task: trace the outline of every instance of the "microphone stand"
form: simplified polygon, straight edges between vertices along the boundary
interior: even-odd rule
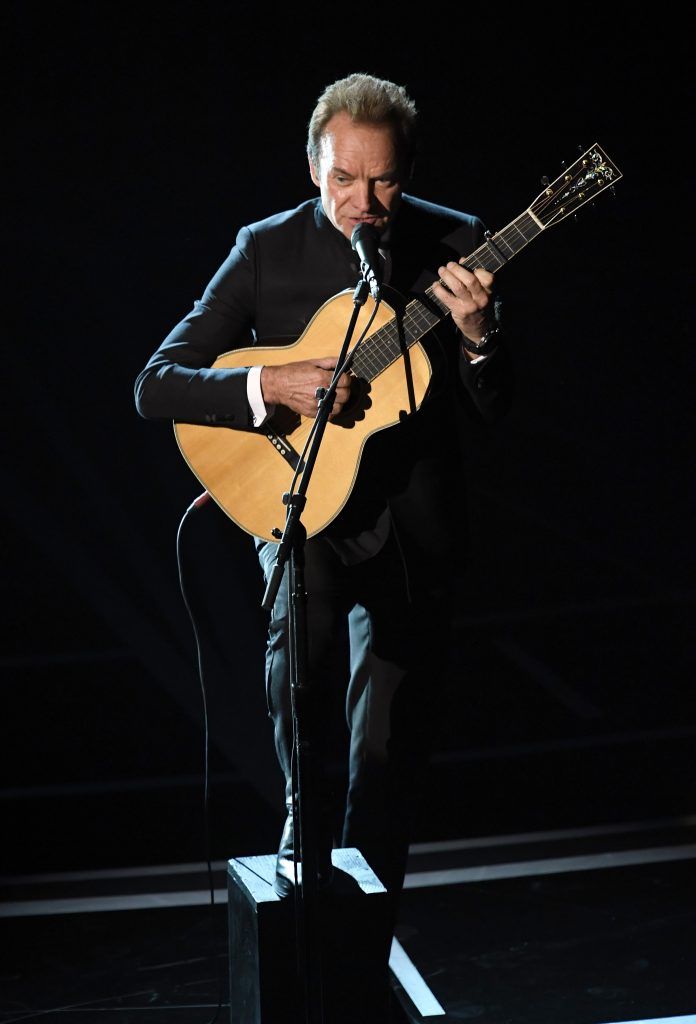
[[[296,492],[282,495],[287,508],[285,528],[280,539],[276,558],[262,602],[264,610],[272,610],[288,561],[289,635],[291,707],[293,723],[293,761],[296,767],[296,781],[292,783],[293,851],[296,871],[295,912],[298,975],[304,1000],[306,1024],[324,1024],[321,968],[316,839],[316,802],[312,784],[314,772],[314,737],[305,729],[304,720],[310,684],[307,674],[307,639],[306,594],[304,576],[304,547],[307,533],[300,519],[306,503],[306,493],[332,407],[339,374],[344,364],[360,310],[367,298],[369,285],[364,272],[353,294],[353,311],[329,389],[318,389],[318,408],[314,434]]]

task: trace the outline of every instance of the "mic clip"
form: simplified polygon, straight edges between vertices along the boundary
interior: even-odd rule
[[[374,271],[367,262],[361,260],[361,272],[362,278],[369,286],[372,297],[376,302],[379,299],[380,295],[380,283]]]

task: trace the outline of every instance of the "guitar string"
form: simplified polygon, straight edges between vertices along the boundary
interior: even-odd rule
[[[546,191],[529,207],[537,214],[545,212],[549,205],[557,204],[563,189],[576,187],[579,181],[586,173],[594,171],[597,176],[591,181],[585,183],[585,188],[591,193],[583,197],[582,203],[572,202],[575,210],[615,183],[622,177],[621,173],[603,153],[600,167],[589,167],[582,162],[594,148],[601,153],[600,147],[592,147],[586,153],[549,186],[550,194]],[[577,200],[578,196],[572,196],[569,201]]]
[[[515,255],[550,224],[546,223],[539,224],[536,219],[543,221],[550,207],[558,204],[563,187],[555,187],[562,180],[560,175],[549,187],[551,194],[542,193],[528,208],[491,238],[494,248],[487,241],[465,259],[461,265],[471,270],[479,266],[492,270],[499,270],[507,260],[501,262],[501,255],[510,258]],[[373,380],[403,353],[395,316],[368,338],[364,338],[374,317],[374,313],[358,344],[364,342],[361,351],[354,356],[353,368],[369,366],[368,380]],[[428,308],[420,299],[414,299],[407,304],[402,322],[408,348],[450,313],[449,309],[435,295],[431,286],[425,292],[430,304]],[[576,209],[619,181],[623,176],[597,145],[591,148],[566,172],[571,178],[563,183],[568,188],[575,186],[582,172],[574,172],[581,162],[595,147],[601,156],[602,164],[594,168],[597,177],[585,186],[589,193],[580,204],[571,203]],[[303,449],[299,465],[301,465],[316,427],[315,421]],[[298,471],[296,469],[291,486],[292,494],[297,483]],[[569,204],[578,196],[570,196]],[[439,315],[432,310],[439,310]]]
[[[367,323],[357,341],[347,356],[339,370],[335,375],[336,381],[354,359],[354,355],[359,348],[364,344],[367,334],[373,322],[381,303],[381,298],[378,298],[374,305]],[[290,498],[293,496],[299,475],[310,443],[317,428],[317,420],[315,416],[295,469],[288,493]]]
[[[548,225],[539,223],[549,206],[557,202],[559,190],[537,200],[526,210],[483,244],[463,261],[462,265],[472,271],[480,266],[484,269],[496,271],[541,233]],[[376,314],[379,303],[378,299],[367,325],[346,361],[352,360],[352,369],[365,368],[367,363],[374,364],[365,379],[372,381],[402,354],[397,318],[393,317],[368,338],[367,334]],[[437,297],[431,286],[424,292],[431,304],[442,313],[440,317],[416,298],[406,305],[402,322],[407,349],[451,312]],[[317,424],[315,419],[308,435],[290,486],[290,496],[294,493],[299,473]],[[588,188],[592,188],[592,194],[584,199],[580,206],[623,176],[617,172],[615,179],[594,181]],[[567,188],[574,183],[572,168],[567,174],[571,175]],[[559,178],[548,188],[553,189]],[[505,259],[505,249],[510,251]],[[577,161],[573,168],[581,163]]]
[[[539,226],[528,208],[493,237],[493,248],[487,241],[465,259],[462,265],[471,270],[481,265],[483,269],[496,271],[504,265],[495,247],[499,249],[503,257],[508,249],[507,259],[516,254],[539,234],[544,228]],[[373,380],[403,353],[396,316],[367,339],[360,354],[353,362],[354,368],[364,374],[368,380]],[[439,317],[430,318],[422,302],[415,300],[408,304],[402,322],[407,348],[413,344],[439,322]],[[536,203],[537,214],[543,214],[550,204],[558,201],[558,190]],[[426,296],[446,316],[450,312],[436,297],[431,287],[426,290]],[[578,160],[576,175],[571,171],[566,172],[569,176],[568,188],[584,169]],[[593,190],[596,195],[607,183],[599,182],[600,187]]]
[[[526,210],[521,215],[498,233],[493,239],[499,249],[506,248],[510,256],[516,254],[542,230]],[[380,357],[378,373],[392,363],[401,353],[401,346],[394,348],[394,321],[391,321],[369,339],[368,351],[363,354],[362,365],[368,364],[374,380],[375,368],[371,363],[370,356]],[[431,320],[424,315],[425,311],[421,303],[410,303],[403,321],[405,329],[416,328],[417,335],[407,340],[410,345],[438,322],[439,318]],[[498,253],[486,242],[462,263],[470,269],[480,266],[489,270],[498,270],[505,262]],[[425,293],[445,315],[449,312],[429,288]],[[517,236],[522,239],[521,245]],[[518,244],[510,244],[513,240]]]
[[[558,204],[560,188],[548,195],[544,195],[530,207],[492,237],[493,249],[487,241],[466,259],[462,265],[471,270],[480,266],[487,270],[498,271],[504,264],[501,258],[508,249],[508,255],[505,262],[533,240],[547,225],[540,226],[534,218],[543,216],[550,205]],[[369,380],[373,380],[403,353],[395,317],[368,339],[360,363],[361,368],[370,370]],[[407,305],[402,324],[406,335],[406,343],[408,348],[440,321],[438,317],[430,321],[422,302],[415,301]],[[582,156],[567,173],[569,179],[562,184],[570,188],[586,169],[581,164]],[[610,185],[612,181],[600,179],[588,184],[591,194],[583,198],[581,205]],[[424,294],[446,315],[450,312],[436,297],[431,286]],[[549,188],[553,189],[559,178]],[[534,217],[530,211],[535,208]]]
[[[462,265],[471,270],[481,266],[487,270],[497,271],[543,230],[546,225],[540,226],[535,217],[542,216],[550,205],[558,203],[559,188],[535,202],[536,212],[533,217],[530,207],[492,237],[493,246],[487,241],[464,260]],[[359,368],[367,372],[367,379],[373,380],[401,355],[402,349],[396,318],[393,318],[366,341],[359,363]],[[440,321],[440,317],[431,318],[421,302],[416,300],[408,304],[401,324],[406,334],[406,344],[408,348]],[[586,170],[582,162],[590,151],[589,149],[566,173],[568,180],[560,186],[569,187]],[[450,311],[437,298],[430,287],[425,293],[429,300],[446,316]],[[601,180],[593,182],[592,196],[601,191],[609,183]],[[561,179],[557,179],[549,188],[553,190]]]
[[[391,320],[371,336],[366,343],[368,351],[364,352],[358,368],[362,370],[367,369],[371,372],[367,379],[372,380],[397,359],[403,353],[396,318]],[[406,307],[402,322],[407,347],[409,347],[440,321],[450,311],[436,297],[431,288],[426,289],[426,296],[441,310],[442,316],[438,316],[432,313],[417,299],[412,300]],[[483,265],[485,269],[499,269],[503,264],[500,257],[486,242],[466,259],[463,265],[471,264],[471,268]],[[514,223],[503,231],[507,231],[512,225],[523,240],[522,245],[518,244],[517,249],[507,245],[512,255],[530,240]],[[535,228],[533,237],[540,231],[530,217],[530,227]],[[520,217],[526,217],[526,211]]]
[[[550,194],[545,193],[526,210],[491,238],[492,245],[487,241],[463,261],[462,265],[471,270],[479,266],[489,270],[497,271],[514,255],[535,238],[547,225],[537,223],[549,207],[558,204],[560,189],[572,187],[586,170],[586,165],[581,163],[595,147],[591,147],[563,176],[563,181],[558,177],[550,187]],[[360,368],[367,371],[367,378],[372,380],[398,358],[402,351],[396,318],[392,319],[367,340],[360,361]],[[438,316],[431,319],[422,302],[416,300],[407,305],[402,322],[408,348],[439,321]],[[587,185],[590,195],[584,198],[582,205],[609,185],[611,181],[605,178],[595,180]],[[446,316],[450,311],[437,298],[430,287],[425,293],[431,302]],[[607,165],[606,156],[602,154],[603,166]]]

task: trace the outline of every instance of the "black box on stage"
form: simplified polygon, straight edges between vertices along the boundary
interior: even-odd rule
[[[389,1019],[390,992],[387,965],[390,944],[388,900],[386,890],[357,849],[333,850],[334,879],[330,885],[318,891],[319,960],[325,1024],[382,1024]],[[294,896],[279,898],[273,889],[276,854],[231,859],[228,863],[228,891],[231,1024],[305,1024],[303,987],[299,984]]]

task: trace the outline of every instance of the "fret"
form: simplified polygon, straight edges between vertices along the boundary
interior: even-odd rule
[[[426,290],[426,294],[431,304],[441,310],[443,316],[446,316],[449,312],[448,308],[435,294],[431,287]],[[434,326],[435,321],[431,326]]]
[[[512,255],[517,253],[540,233],[543,229],[529,213],[525,212],[518,217],[495,237],[496,243],[500,244],[501,248],[506,247],[510,249]]]
[[[402,355],[403,347],[409,348],[417,342],[449,312],[445,306],[438,302],[438,308],[442,308],[442,316],[429,309],[419,300],[415,299],[408,303],[401,322],[403,337],[402,341],[396,321],[391,320],[366,340],[358,351],[353,361],[352,370],[355,375],[369,381],[373,380]],[[432,301],[436,301],[429,288],[427,292]]]
[[[359,375],[365,377],[365,379],[371,380],[379,374],[383,368],[375,357],[374,345],[371,345],[366,341],[359,352],[354,365],[358,366],[358,359],[361,371]]]
[[[430,310],[419,301],[414,299],[406,306],[406,314],[404,321],[408,331],[411,326],[421,336],[437,324],[442,317]],[[443,315],[448,309],[440,302],[437,307],[442,309]],[[426,293],[429,297],[433,296],[430,288]]]
[[[361,324],[371,323],[373,333],[353,352],[351,372],[371,385],[360,389],[362,400],[354,418],[338,420],[353,430],[351,446],[341,430],[326,431],[323,458],[316,465],[323,482],[317,485],[302,517],[308,538],[319,534],[334,520],[349,499],[359,471],[365,441],[378,430],[391,427],[397,408],[399,421],[427,400],[432,370],[425,353],[414,348],[423,336],[451,313],[437,296],[436,291],[451,301],[435,283],[417,297],[397,298],[397,311],[388,307],[389,293],[385,287],[385,307],[376,323],[364,309]],[[183,456],[208,494],[243,531],[273,541],[278,531],[273,528],[281,516],[278,497],[280,472],[289,497],[303,489],[296,462],[307,443],[307,419],[300,416],[296,427],[280,413],[274,433],[262,428],[252,448],[249,433],[217,430],[204,425],[174,422],[176,438]],[[485,234],[477,250],[458,261],[469,270],[498,270],[545,230],[569,216],[623,177],[596,142],[552,183],[545,179],[543,189],[522,214],[496,235]],[[301,337],[289,347],[287,359],[311,358],[320,344],[322,353],[338,350],[349,288],[323,303]],[[237,368],[279,361],[277,348],[261,346],[254,352],[247,348],[221,353],[212,366],[227,373]],[[451,344],[454,359],[459,348],[453,322],[445,342]],[[399,364],[407,347],[411,348],[410,368]],[[219,473],[222,464],[234,471]],[[262,459],[266,452],[268,472]]]
[[[509,243],[505,237],[503,231],[496,233],[493,239],[496,246],[505,257],[507,259],[511,258],[515,253],[516,251]]]
[[[451,312],[448,308],[436,295],[431,285],[425,292],[428,301],[427,305],[419,299],[413,299],[406,306],[401,323],[401,337],[396,319],[391,320],[363,342],[353,361],[352,370],[355,375],[369,381],[373,380],[402,355],[403,347],[410,348]],[[543,226],[529,211],[525,211],[508,225],[481,245],[461,263],[469,271],[481,268],[495,273],[543,230]]]
[[[388,330],[392,325],[390,323],[385,325],[363,342],[353,361],[352,368],[355,375],[369,381],[374,379],[394,360],[390,359],[388,344]]]
[[[507,230],[510,232],[509,238],[510,242],[514,245],[515,251],[518,251],[527,241],[524,234],[520,228],[517,221],[516,221],[511,224]],[[513,232],[516,232],[518,236],[522,239],[522,246],[518,239]]]
[[[484,269],[492,272],[496,272],[507,262],[507,258],[501,252],[497,251],[494,245],[489,240],[481,249],[481,261],[479,265]]]
[[[486,250],[486,245],[484,244],[477,249],[466,258],[462,263],[465,268],[471,271],[478,267],[483,267],[486,258],[484,254]]]
[[[489,239],[486,243],[485,247],[486,259],[485,257],[484,269],[495,272],[501,268],[507,262],[507,258],[501,249],[498,248],[494,239]]]
[[[527,211],[518,218],[520,228],[527,242],[529,242],[539,234],[543,228]]]

